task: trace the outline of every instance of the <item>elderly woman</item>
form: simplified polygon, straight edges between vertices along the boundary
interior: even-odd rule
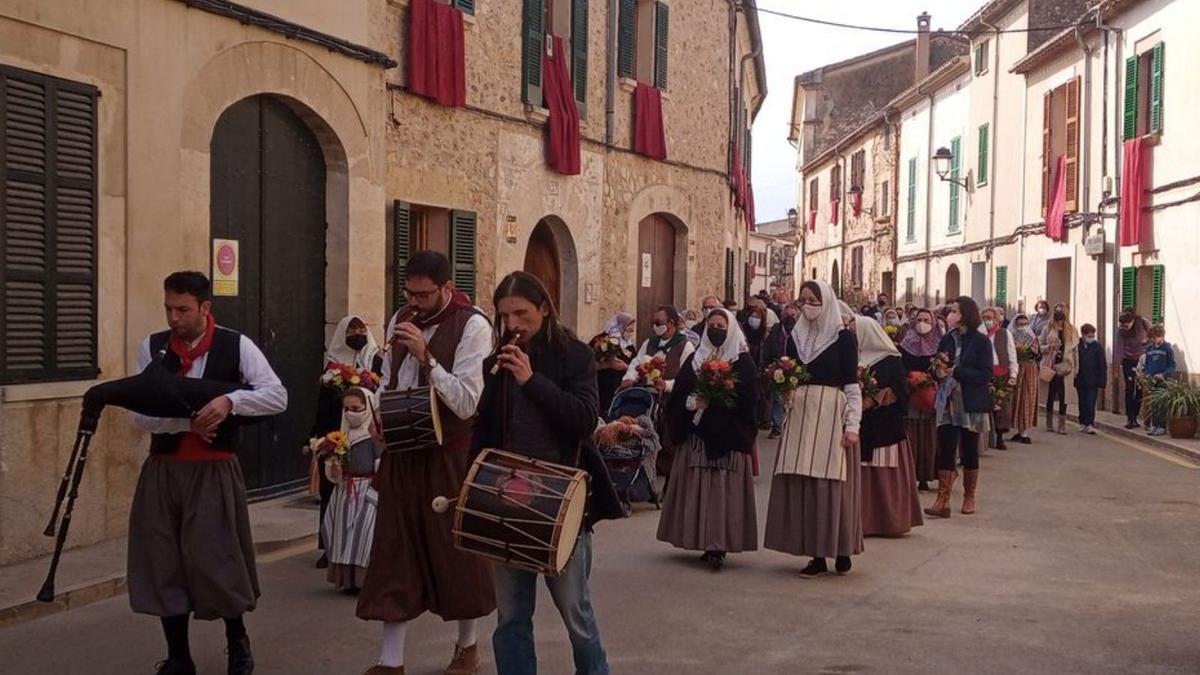
[[[835,558],[835,571],[843,575],[851,570],[851,556],[863,552],[863,533],[861,515],[859,432],[862,413],[862,395],[857,376],[858,344],[854,333],[846,329],[841,306],[830,286],[824,281],[808,281],[802,285],[799,300],[802,315],[787,338],[787,354],[806,366],[810,379],[793,393],[791,411],[776,457],[763,546],[785,553],[813,558],[800,574],[804,579],[828,573],[827,558]]]
[[[1040,347],[1038,338],[1030,326],[1030,317],[1022,312],[1013,317],[1010,327],[1010,340],[1016,350],[1018,363],[1017,382],[1011,401],[1012,425],[1016,432],[1010,440],[1024,444],[1033,443],[1027,431],[1037,426],[1037,407],[1039,383],[1038,372],[1038,362],[1040,358]]]
[[[1003,313],[997,308],[989,308],[982,311],[983,329],[993,347],[994,366],[993,373],[995,377],[1007,379],[1010,390],[1015,387],[1018,368],[1016,350],[1016,346],[1009,333],[1002,327]],[[1006,400],[997,402],[992,418],[994,437],[992,444],[998,450],[1007,450],[1003,435],[1011,428],[1012,406],[1012,396]]]
[[[935,463],[937,440],[936,423],[933,406],[928,404],[928,398],[912,396],[909,401],[909,406],[905,421],[907,439],[915,459],[915,470],[918,490],[925,491],[929,490],[928,482],[937,478]],[[936,322],[932,310],[922,308],[916,311],[912,322],[899,347],[906,370],[910,373],[929,373],[931,361],[944,334]]]
[[[616,392],[636,352],[636,346],[634,340],[636,325],[635,316],[626,312],[620,312],[610,317],[602,332],[592,339],[593,344],[602,339],[612,338],[618,341],[620,355],[598,362],[596,376],[599,395],[600,411],[601,417],[606,415]]]

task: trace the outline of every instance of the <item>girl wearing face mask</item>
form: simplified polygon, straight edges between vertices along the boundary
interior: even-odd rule
[[[358,370],[369,369],[378,374],[382,374],[382,355],[371,332],[362,318],[356,315],[348,315],[339,321],[329,341],[324,358],[325,365],[332,362],[347,364]],[[342,409],[340,393],[336,389],[326,386],[320,386],[318,391],[315,420],[309,434],[310,438],[320,437],[338,429],[341,423]],[[314,458],[311,465],[310,478],[310,493],[320,495],[318,548],[324,551],[326,536],[323,530],[323,524],[335,485],[326,476]],[[321,570],[328,566],[328,558],[323,551],[315,566]]]
[[[936,424],[933,410],[925,408],[914,396],[911,400],[905,420],[907,438],[913,452],[919,491],[929,491],[929,482],[937,478],[935,465],[936,449]],[[936,353],[944,333],[935,320],[934,313],[927,309],[920,309],[915,313],[913,322],[905,333],[899,348],[907,372],[928,373],[932,356]]]
[[[1077,347],[1079,340],[1078,332],[1069,319],[1069,312],[1065,303],[1060,303],[1055,306],[1050,318],[1040,336],[1040,340],[1043,346],[1042,365],[1051,368],[1054,374],[1048,385],[1046,403],[1046,431],[1051,432],[1055,431],[1062,435],[1066,435],[1066,419],[1067,407],[1065,382],[1076,370]],[[1057,401],[1059,418],[1056,426],[1054,420],[1054,406]]]
[[[341,427],[349,449],[339,464],[333,459],[326,460],[325,471],[335,486],[329,508],[324,517],[323,530],[327,533],[329,565],[326,579],[344,592],[353,593],[360,587],[368,566],[375,524],[378,496],[371,486],[382,451],[382,443],[375,437],[373,394],[361,388],[351,388],[344,393]]]
[[[764,540],[764,547],[794,555],[812,557],[800,576],[807,578],[828,573],[827,558],[834,558],[837,574],[847,574],[851,568],[851,556],[863,552],[863,532],[861,516],[859,431],[862,415],[862,392],[857,380],[858,342],[854,332],[846,330],[841,305],[828,283],[810,280],[802,286],[799,301],[802,315],[793,328],[787,341],[787,354],[806,366],[811,379],[792,393],[792,401],[774,467]]]
[[[1012,425],[1016,432],[1010,440],[1024,444],[1033,443],[1027,431],[1037,426],[1037,409],[1039,382],[1038,372],[1041,353],[1039,339],[1030,326],[1030,316],[1021,312],[1013,318],[1010,329],[1011,341],[1018,352],[1018,370],[1017,381],[1012,400]]]
[[[754,411],[758,386],[756,366],[749,354],[749,346],[734,315],[726,309],[715,309],[706,320],[700,346],[682,365],[666,414],[669,434],[678,449],[671,472],[672,478],[664,499],[657,538],[682,549],[704,552],[701,559],[715,570],[723,566],[727,553],[757,550],[757,521],[750,453],[756,438]],[[700,366],[712,358],[729,363],[737,377],[732,404],[706,400],[694,392]]]

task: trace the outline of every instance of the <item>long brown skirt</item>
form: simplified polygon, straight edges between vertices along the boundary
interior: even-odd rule
[[[192,613],[196,619],[234,618],[254,609],[260,593],[243,477],[237,459],[189,462],[153,455],[144,461],[131,508],[127,558],[129,599],[132,611],[159,616],[177,616]]]
[[[914,460],[916,481],[932,481],[937,479],[935,463],[937,444],[935,419],[931,416],[919,418],[911,417],[906,419],[906,434],[911,454]]]
[[[791,474],[776,474],[772,482],[763,547],[794,555],[826,558],[860,554],[864,549],[861,516],[860,473],[860,452],[857,447],[844,452],[847,464],[846,481],[829,480]]]
[[[907,442],[901,441],[898,450],[898,465],[892,468],[861,466],[862,523],[864,536],[899,536],[907,533],[914,527],[923,525],[921,507],[915,485],[912,479],[915,470],[911,450]]]
[[[453,545],[453,513],[436,514],[429,505],[435,496],[457,496],[464,481],[468,466],[466,438],[435,450],[384,454],[374,482],[379,498],[369,564],[357,605],[357,616],[362,619],[395,622],[412,620],[428,610],[447,621],[479,618],[492,612],[496,605],[491,564],[484,559],[458,550]]]
[[[1037,426],[1037,410],[1039,383],[1038,374],[1038,361],[1026,361],[1019,364],[1018,381],[1012,399],[1012,428],[1021,433]]]
[[[757,550],[757,521],[750,456],[745,453],[733,453],[719,465],[705,460],[703,443],[694,438],[677,453],[664,503],[657,534],[658,539],[685,550],[739,552]]]

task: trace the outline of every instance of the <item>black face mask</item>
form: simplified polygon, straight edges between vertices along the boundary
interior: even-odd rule
[[[1062,321],[1065,319],[1065,315],[1063,312],[1059,311],[1054,313],[1053,317],[1055,321]]]
[[[350,335],[346,336],[345,342],[347,346],[356,351],[360,350],[367,345],[368,339],[365,334],[359,334],[355,335]]]
[[[711,344],[716,347],[720,347],[725,341],[727,337],[727,329],[708,328],[707,332],[708,338]]]
[[[786,330],[790,333],[793,329],[798,319],[790,317],[785,317],[782,322]]]

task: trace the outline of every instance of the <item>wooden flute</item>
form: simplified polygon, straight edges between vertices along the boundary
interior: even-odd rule
[[[500,347],[512,345],[521,337],[521,331],[514,331],[509,334],[507,341]],[[495,353],[497,360],[494,364],[490,372],[490,374],[494,376],[499,372],[500,366],[498,359],[500,352],[500,348],[498,348]]]

